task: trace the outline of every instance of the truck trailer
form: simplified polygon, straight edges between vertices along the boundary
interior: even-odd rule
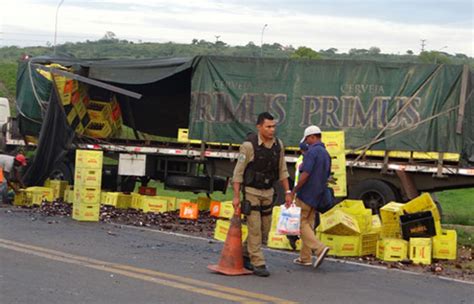
[[[318,125],[323,131],[344,131],[345,160],[347,183],[347,197],[363,200],[374,211],[390,201],[407,201],[421,193],[474,186],[474,125],[473,78],[468,66],[339,60],[305,60],[211,56],[198,56],[190,58],[91,60],[61,57],[43,57],[29,58],[19,63],[16,101],[18,127],[28,146],[33,138],[37,139],[35,158],[26,175],[28,184],[39,184],[52,175],[59,175],[72,181],[75,149],[101,150],[113,161],[105,167],[103,187],[110,189],[117,186],[127,192],[137,179],[145,183],[150,179],[162,180],[167,188],[196,192],[226,191],[238,154],[239,145],[255,127],[256,116],[263,111],[271,112],[277,120],[277,136],[284,141],[286,161],[293,177],[298,145],[303,129],[312,124]],[[276,185],[276,200],[281,200],[281,189]]]

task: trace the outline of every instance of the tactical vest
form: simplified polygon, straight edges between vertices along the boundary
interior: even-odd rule
[[[268,189],[272,188],[273,184],[279,178],[279,168],[281,147],[277,138],[275,138],[275,142],[270,149],[258,144],[258,135],[255,133],[250,133],[245,140],[251,142],[254,152],[254,158],[247,166],[244,173],[244,185],[247,186],[259,189]]]

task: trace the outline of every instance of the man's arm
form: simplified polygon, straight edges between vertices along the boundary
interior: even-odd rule
[[[303,173],[300,173],[297,185],[295,186],[291,192],[290,197],[291,195],[291,201],[293,201],[295,195],[303,186],[307,181],[309,177],[309,173],[305,172],[301,172]],[[290,204],[286,203],[286,205],[288,208]]]
[[[233,206],[236,211],[240,206],[240,196],[241,186],[243,182],[245,170],[252,156],[251,150],[251,146],[248,146],[247,141],[240,146],[239,152],[239,156],[236,165],[234,169],[232,181],[233,181],[233,189],[234,193],[233,198]]]

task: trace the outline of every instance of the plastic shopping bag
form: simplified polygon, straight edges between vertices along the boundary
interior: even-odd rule
[[[283,205],[281,208],[281,212],[279,218],[277,226],[277,231],[279,234],[292,235],[300,235],[300,222],[301,208],[296,206],[297,205],[293,204],[288,208]]]

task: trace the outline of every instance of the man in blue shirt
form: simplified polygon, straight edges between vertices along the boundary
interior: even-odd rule
[[[327,182],[330,175],[331,165],[331,159],[324,145],[321,141],[321,131],[319,127],[313,125],[306,128],[301,142],[306,142],[308,145],[308,150],[305,154],[298,182],[292,192],[292,197],[296,196],[295,201],[297,206],[301,208],[301,231],[302,247],[300,253],[300,257],[294,260],[293,262],[300,265],[312,265],[312,254],[314,250],[317,256],[313,265],[315,269],[320,265],[329,251],[329,247],[325,246],[321,241],[317,239],[314,233],[314,227],[316,210],[324,201],[327,188]],[[289,207],[288,202],[285,206]]]

